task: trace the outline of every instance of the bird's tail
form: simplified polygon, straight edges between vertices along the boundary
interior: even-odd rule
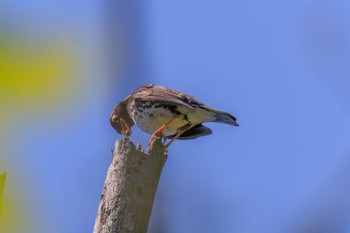
[[[236,117],[235,117],[231,114],[223,111],[212,108],[208,106],[205,106],[206,111],[207,110],[215,113],[215,118],[217,118],[211,121],[216,122],[228,124],[234,126],[239,126],[237,122],[235,121],[237,121]]]
[[[218,122],[227,124],[235,126],[239,126],[237,122],[236,121],[236,117],[235,117],[232,115],[228,113],[224,112],[217,112],[216,114],[216,118],[215,122]]]

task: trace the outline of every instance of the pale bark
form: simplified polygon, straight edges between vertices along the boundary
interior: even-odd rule
[[[108,170],[101,198],[94,229],[94,233],[140,233],[147,232],[148,223],[150,218],[153,203],[160,176],[167,157],[164,146],[159,139],[154,142],[148,152],[144,152],[140,146],[135,146],[128,138],[117,141],[115,145],[115,150],[113,154],[113,161]]]

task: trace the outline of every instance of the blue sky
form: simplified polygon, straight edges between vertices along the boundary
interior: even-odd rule
[[[221,124],[208,123],[214,135],[191,141],[177,141],[170,147],[169,156],[160,181],[149,232],[235,232],[244,233],[267,232],[350,232],[349,172],[350,104],[349,86],[350,34],[349,22],[350,4],[346,1],[189,1],[136,2],[122,1],[103,3],[88,1],[79,4],[30,1],[25,6],[12,1],[1,3],[3,25],[9,26],[24,39],[28,37],[48,43],[62,37],[71,47],[79,70],[73,78],[78,85],[73,95],[56,106],[48,107],[39,115],[28,110],[26,119],[15,115],[8,123],[11,134],[1,142],[6,152],[0,170],[8,170],[8,183],[14,182],[19,190],[28,190],[27,204],[37,209],[32,221],[39,223],[44,219],[47,224],[39,232],[87,232],[92,231],[105,176],[111,157],[110,149],[120,137],[110,126],[108,118],[113,106],[140,85],[154,83],[189,93],[208,105],[227,111],[237,116],[240,127],[236,128]],[[146,145],[149,136],[135,129],[132,139]],[[39,226],[33,227],[33,232],[38,232]]]

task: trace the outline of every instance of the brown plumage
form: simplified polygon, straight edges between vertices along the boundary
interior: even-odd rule
[[[218,122],[228,124],[234,126],[238,126],[236,119],[233,115],[210,107],[204,104],[192,96],[166,87],[151,84],[140,87],[134,92],[119,103],[116,106],[111,114],[110,121],[113,128],[119,133],[127,137],[132,133],[131,127],[135,124],[142,130],[152,135],[150,142],[158,136],[172,139],[168,145],[176,139],[193,139],[202,136],[208,135],[212,133],[211,129],[201,124],[207,122]]]

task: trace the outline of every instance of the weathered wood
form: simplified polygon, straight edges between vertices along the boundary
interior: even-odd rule
[[[161,173],[167,157],[164,146],[160,140],[156,140],[151,146],[147,153],[142,150],[141,146],[135,146],[128,138],[116,142],[113,161],[108,170],[107,175],[102,194],[94,229],[94,233],[140,233],[147,232],[147,228],[151,213],[154,199]]]

